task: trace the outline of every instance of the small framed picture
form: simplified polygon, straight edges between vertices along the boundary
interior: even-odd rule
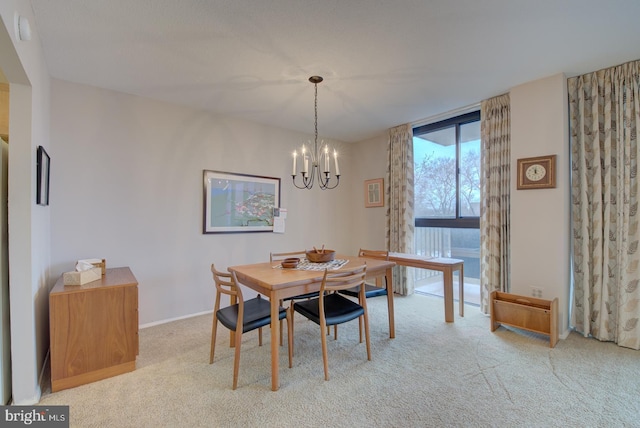
[[[49,191],[50,169],[50,158],[47,152],[42,146],[38,146],[37,151],[37,163],[36,200],[37,204],[45,206],[49,205]]]
[[[365,203],[365,207],[384,207],[384,197],[383,178],[379,178],[377,179],[372,179],[364,181]]]

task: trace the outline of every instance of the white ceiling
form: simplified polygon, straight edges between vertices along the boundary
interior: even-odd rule
[[[313,85],[307,81],[310,75],[321,75],[326,80],[318,86],[318,130],[321,137],[353,142],[374,136],[395,125],[417,121],[474,104],[523,83],[562,72],[569,76],[588,72],[640,58],[640,0],[262,0],[31,0],[36,20],[35,30],[40,36],[50,74],[56,78],[190,106],[307,133],[313,133]]]

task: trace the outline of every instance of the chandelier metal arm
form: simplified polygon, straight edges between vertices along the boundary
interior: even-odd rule
[[[334,185],[330,187],[330,173],[328,172],[321,173],[318,169],[317,165],[313,165],[312,173],[308,176],[305,174],[301,174],[302,178],[302,185],[298,185],[296,182],[296,175],[292,175],[292,180],[295,187],[299,189],[310,189],[313,187],[316,175],[318,179],[319,188],[322,190],[330,190],[335,188],[339,185],[340,175],[336,175],[336,181]],[[324,173],[324,178],[320,177]]]

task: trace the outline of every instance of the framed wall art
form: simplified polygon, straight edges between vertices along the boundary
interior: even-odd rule
[[[42,146],[38,146],[37,151],[37,161],[36,200],[37,204],[45,206],[49,205],[50,159],[50,157],[46,151]]]
[[[203,233],[274,232],[274,208],[280,207],[280,178],[268,177],[217,171],[203,170],[204,193],[203,226]]]
[[[384,207],[384,199],[383,178],[379,178],[377,179],[372,179],[364,181],[365,203],[365,207]]]
[[[556,161],[556,155],[543,156],[517,159],[517,190],[531,189],[552,188],[556,188],[556,173],[555,169]]]

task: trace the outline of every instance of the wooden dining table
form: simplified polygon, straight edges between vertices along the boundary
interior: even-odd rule
[[[312,270],[284,269],[277,262],[271,263],[267,262],[253,264],[230,266],[228,270],[235,273],[239,283],[248,287],[269,298],[271,306],[271,348],[272,390],[276,391],[279,387],[279,341],[274,339],[279,337],[279,303],[282,299],[312,292],[319,291],[324,271]],[[395,338],[393,297],[392,268],[397,264],[392,261],[341,255],[336,255],[335,260],[349,260],[341,269],[329,271],[335,273],[366,264],[367,268],[367,278],[377,278],[384,276],[386,280],[389,327],[389,338]]]

